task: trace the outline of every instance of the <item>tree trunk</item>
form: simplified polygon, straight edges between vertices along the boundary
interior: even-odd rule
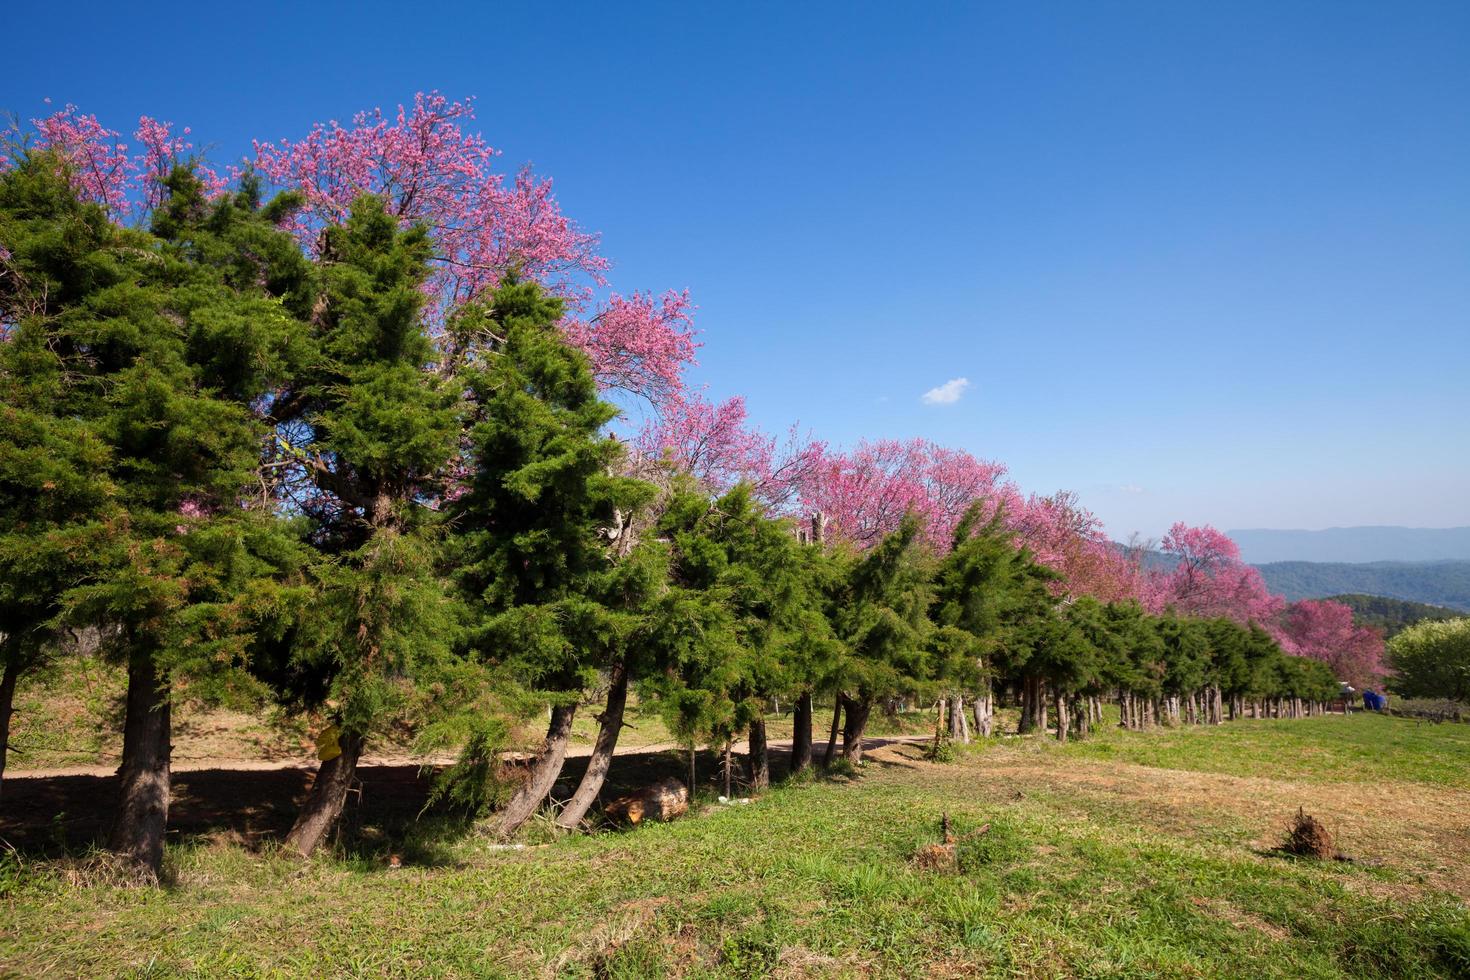
[[[747,756],[747,773],[751,792],[762,792],[770,788],[770,772],[766,733],[766,724],[764,719],[755,719],[750,723],[749,746]]]
[[[286,844],[294,849],[303,857],[311,857],[327,838],[342,817],[342,811],[347,807],[347,796],[357,775],[357,765],[367,738],[356,733],[343,731],[336,739],[341,752],[334,758],[329,759],[317,766],[315,779],[290,831],[286,836]]]
[[[151,652],[133,653],[129,660],[122,759],[118,772],[119,784],[118,807],[108,838],[108,848],[156,876],[161,870],[171,788],[171,729],[169,681],[167,675],[159,671]]]
[[[1090,735],[1092,709],[1091,704],[1091,698],[1086,698],[1077,703],[1075,711],[1075,716],[1077,732],[1077,737],[1085,739]]]
[[[965,718],[963,697],[957,693],[952,696],[949,701],[949,724],[950,734],[953,739],[966,745],[969,741],[969,735]]]
[[[600,727],[587,768],[573,796],[557,818],[557,825],[569,830],[577,828],[599,795],[610,767],[623,724],[628,685],[628,675],[625,661],[619,659],[612,667],[609,678],[610,682],[605,708],[599,717]]]
[[[1037,726],[1039,693],[1039,679],[1029,675],[1022,678],[1021,689],[1021,708],[1018,726],[1018,734],[1027,734],[1035,730]]]
[[[723,777],[724,795],[728,800],[732,795],[733,768],[732,751],[732,739],[727,736],[723,752]]]
[[[8,746],[14,696],[20,671],[19,664],[7,663],[0,681],[0,789],[3,789],[3,778],[8,752]]]
[[[1064,743],[1068,740],[1069,726],[1069,711],[1065,695],[1058,689],[1055,693],[1055,708],[1057,720],[1056,724],[1057,730],[1056,736],[1059,743]]]
[[[854,766],[861,762],[863,750],[863,735],[871,708],[871,700],[846,699],[845,722],[843,729],[843,758]]]
[[[1213,699],[1212,703],[1213,723],[1218,725],[1223,723],[1223,711],[1222,690],[1217,686],[1212,688]]]
[[[533,816],[555,784],[563,764],[576,708],[574,704],[566,706],[557,705],[552,708],[547,737],[532,764],[530,774],[495,820],[494,831],[500,838],[510,838]]]
[[[805,770],[811,765],[813,752],[812,737],[813,708],[811,691],[801,693],[796,702],[793,714],[793,741],[789,773],[795,774]]]
[[[823,763],[824,767],[830,766],[832,762],[842,717],[844,696],[841,692],[837,692],[830,734],[825,753]]]
[[[993,732],[993,693],[988,684],[973,701],[973,712],[975,720],[975,730],[978,738],[990,738]]]

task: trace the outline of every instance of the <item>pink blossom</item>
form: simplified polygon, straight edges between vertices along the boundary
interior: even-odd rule
[[[1059,590],[1074,595],[1088,595],[1105,602],[1137,598],[1140,586],[1139,567],[1106,536],[1100,520],[1080,503],[1075,492],[1059,492],[1049,496],[1032,495],[1011,518],[1019,541],[1031,550],[1040,562],[1060,573]]]
[[[589,355],[599,382],[605,387],[647,397],[657,405],[671,399],[677,402],[685,367],[694,363],[697,345],[692,327],[692,306],[688,293],[670,290],[659,299],[638,292],[627,298],[614,294],[593,317],[585,321],[572,316],[563,325],[569,340]],[[677,413],[681,407],[675,403],[670,408]]]
[[[1289,606],[1275,632],[1284,649],[1289,652],[1323,661],[1331,667],[1338,678],[1361,689],[1374,687],[1381,683],[1385,670],[1382,660],[1384,645],[1382,634],[1372,628],[1355,625],[1351,607],[1328,600],[1303,600]]]
[[[978,498],[1003,499],[1017,496],[1013,487],[1001,482],[1006,469],[998,463],[983,461],[963,451],[949,449],[919,438],[907,441],[887,440],[860,443],[848,453],[825,452],[811,468],[801,486],[801,500],[806,509],[826,513],[835,532],[862,546],[869,546],[897,527],[905,512],[912,509],[924,519],[927,539],[937,548],[948,547],[954,528],[972,501]]]
[[[308,206],[292,219],[292,226],[308,249],[315,246],[322,226],[344,221],[354,200],[365,193],[381,196],[390,212],[405,221],[423,222],[433,235],[438,256],[435,274],[425,290],[433,297],[431,319],[442,323],[454,307],[484,294],[511,272],[531,278],[568,302],[570,313],[564,325],[570,339],[590,356],[600,384],[660,402],[678,393],[684,368],[693,362],[695,347],[688,294],[611,296],[593,316],[585,315],[595,290],[607,284],[608,261],[597,252],[598,236],[585,232],[561,211],[550,182],[524,167],[510,180],[492,168],[497,151],[463,125],[474,119],[472,99],[453,103],[435,91],[416,95],[411,109],[400,105],[394,118],[377,111],[358,113],[346,127],[335,120],[316,125],[304,139],[274,144],[256,141],[254,168],[282,186],[301,190]]]
[[[1228,536],[1208,525],[1196,527],[1175,523],[1162,541],[1162,551],[1178,559],[1178,563],[1172,571],[1151,573],[1142,597],[1147,607],[1156,612],[1171,607],[1188,614],[1208,617],[1223,616],[1244,624],[1252,622],[1270,624],[1285,607],[1284,600],[1268,591],[1258,571],[1241,561],[1238,547]]]
[[[186,127],[181,136],[172,135],[172,124],[141,115],[134,136],[142,146],[141,153],[130,155],[120,132],[104,127],[94,115],[82,114],[76,106],[70,104],[48,116],[31,120],[35,130],[35,145],[40,149],[53,151],[65,159],[68,178],[81,198],[103,206],[114,220],[146,216],[163,201],[163,183],[176,165],[186,160],[194,145],[182,137],[190,134]],[[226,183],[212,170],[196,162],[194,168],[209,194],[222,193]],[[0,167],[7,166],[10,160],[0,160]]]
[[[742,482],[750,486],[756,498],[776,513],[794,501],[801,484],[822,456],[823,446],[809,439],[802,439],[794,426],[784,444],[748,425],[744,399],[738,396],[714,405],[697,392],[685,391],[665,398],[656,417],[634,438],[633,449],[644,458],[667,460],[701,480],[712,492],[721,493]]]

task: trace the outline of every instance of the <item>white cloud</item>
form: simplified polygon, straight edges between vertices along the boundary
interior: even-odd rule
[[[1144,492],[1144,488],[1140,486],[1132,484],[1123,484],[1118,489],[1127,494],[1140,494]]]
[[[967,378],[962,377],[950,380],[941,385],[931,389],[923,394],[921,399],[925,404],[936,405],[957,403],[970,383]]]

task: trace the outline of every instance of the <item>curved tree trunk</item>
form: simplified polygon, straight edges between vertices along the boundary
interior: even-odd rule
[[[854,766],[861,762],[863,750],[863,735],[871,709],[871,701],[864,699],[845,699],[845,723],[843,727],[843,758]]]
[[[557,818],[557,824],[565,829],[576,829],[598,796],[608,773],[623,723],[628,687],[628,675],[625,661],[620,660],[613,665],[610,674],[610,685],[605,708],[599,717],[600,727],[587,768],[573,796]]]
[[[830,766],[833,758],[838,735],[842,719],[844,696],[841,692],[837,692],[830,733],[823,761],[824,767]]]
[[[749,733],[749,746],[747,756],[747,773],[750,792],[760,792],[770,788],[770,771],[766,732],[766,724],[764,719],[757,719],[751,722]]]
[[[495,819],[494,832],[503,839],[512,836],[531,818],[554,786],[562,768],[576,710],[576,704],[564,706],[558,705],[552,707],[547,736],[532,763],[530,774]]]
[[[285,841],[303,857],[310,857],[321,845],[341,817],[366,740],[364,736],[345,731],[338,735],[340,754],[320,763],[313,784]]]
[[[20,671],[19,664],[7,663],[0,681],[0,789],[3,789],[3,778],[8,752],[8,746],[14,696]]]
[[[122,759],[118,772],[119,783],[117,811],[108,838],[108,848],[157,876],[161,868],[171,789],[171,727],[169,682],[166,674],[160,672],[151,653],[134,653],[129,660]]]
[[[789,772],[795,774],[805,770],[811,765],[813,748],[812,739],[813,704],[811,692],[807,691],[802,693],[797,699],[793,714],[793,741]]]

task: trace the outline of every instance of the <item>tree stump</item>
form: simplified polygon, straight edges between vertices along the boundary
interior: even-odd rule
[[[613,801],[606,806],[605,813],[610,820],[620,823],[637,824],[646,820],[669,821],[686,813],[689,805],[689,795],[687,787],[678,779],[671,777]]]

